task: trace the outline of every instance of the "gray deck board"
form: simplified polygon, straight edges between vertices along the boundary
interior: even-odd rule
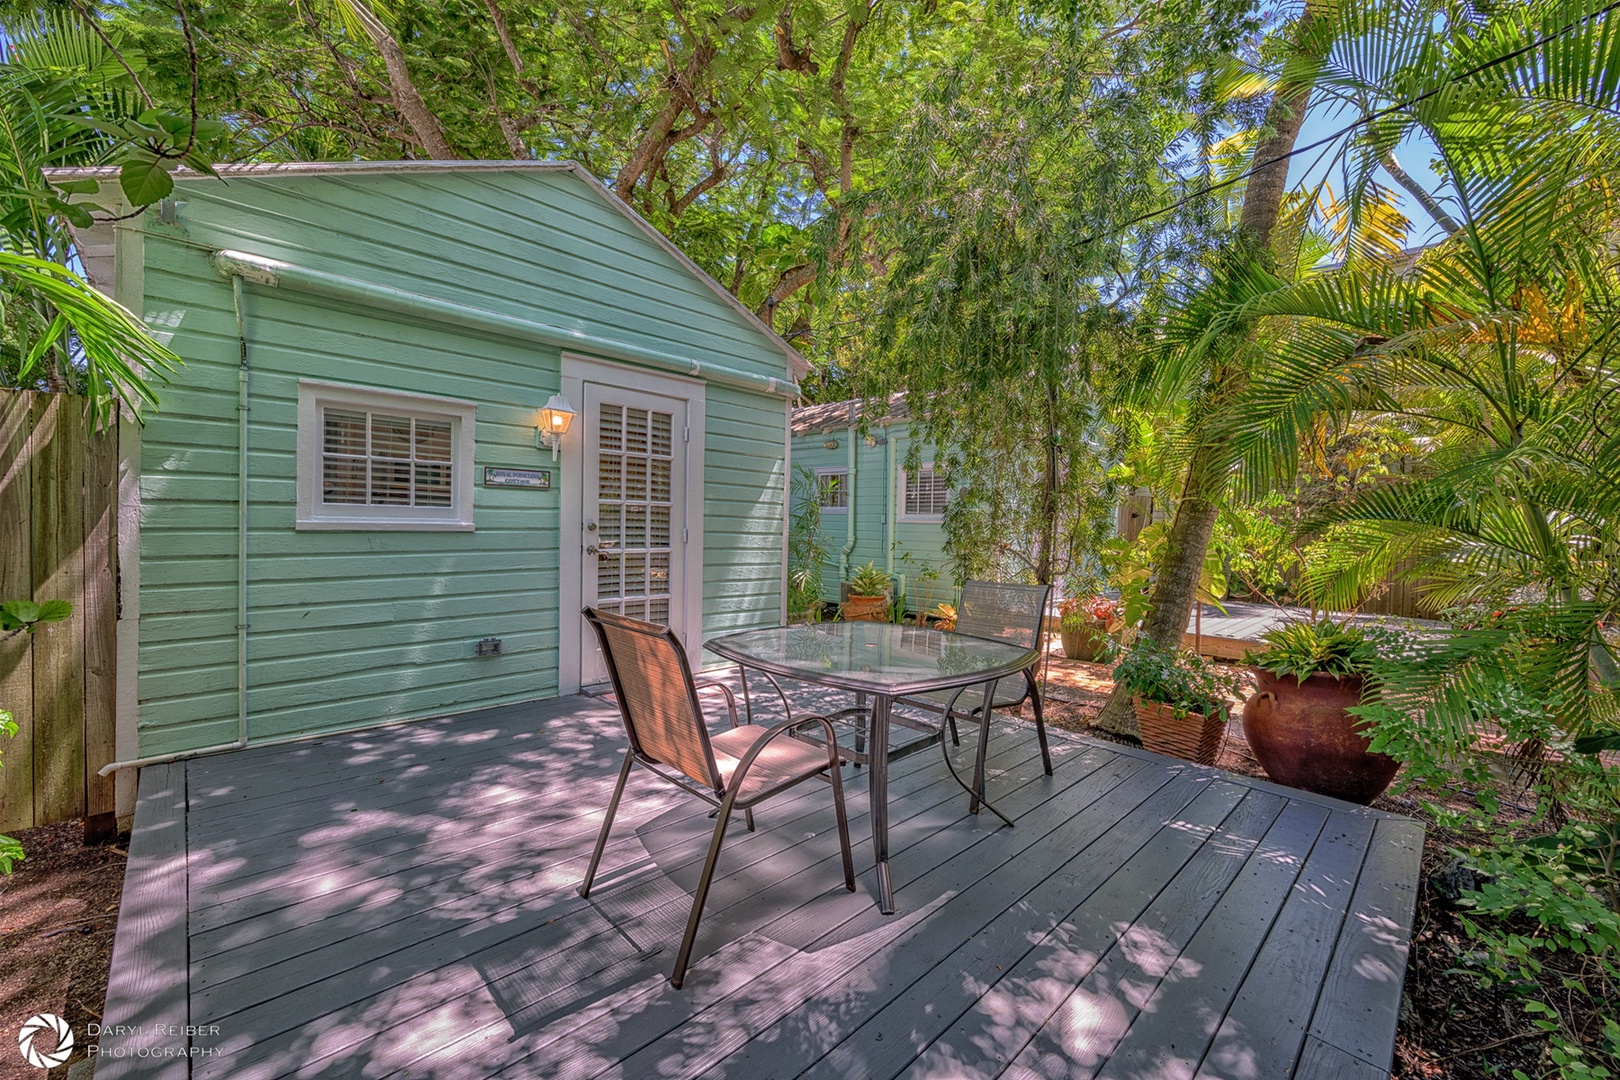
[[[1289,1078],[1299,1057],[1309,1021],[1298,1003],[1315,998],[1347,911],[1373,831],[1373,822],[1363,815],[1335,812],[1330,816],[1277,919],[1258,952],[1197,1073],[1197,1080],[1260,1080],[1268,1077]]]
[[[1423,830],[1415,821],[1385,817],[1375,823],[1375,843],[1370,847],[1350,909],[1352,916],[1344,921],[1312,1020],[1310,1036],[1370,1063],[1380,1061],[1393,1041],[1399,1013],[1399,988],[1404,976],[1421,867]]]
[[[1076,983],[1075,976],[1083,970],[1067,958],[1068,942],[1050,941],[1002,978],[974,1011],[982,1016],[1010,997],[1016,1007],[1046,988],[1045,1001],[1056,1005],[1045,1009],[1019,1008],[1028,1018],[1005,1027],[1027,1041],[1020,1050],[1012,1037],[1002,1036],[1008,1054],[1017,1053],[1004,1076],[1090,1078],[1105,1063],[1123,1038],[1137,1012],[1136,1004],[1173,972],[1182,950],[1218,902],[1284,806],[1283,798],[1251,790],[1147,908]],[[1065,980],[1054,977],[1067,960],[1070,972]]]
[[[184,893],[186,854],[186,767],[171,762],[142,769],[112,962],[124,977],[110,982],[101,1021],[114,1032],[100,1037],[96,1073],[119,1080],[128,1077],[180,1080],[188,1075],[188,1061],[180,1056],[153,1059],[139,1055],[161,1049],[187,1047],[187,1038],[155,1034],[156,1030],[189,1025],[186,955],[186,910],[174,900]]]
[[[667,977],[712,826],[704,806],[639,773],[628,789],[591,899],[576,894],[623,749],[623,735],[610,702],[584,696],[205,758],[147,771],[126,896],[153,902],[121,923],[108,1007],[156,989],[148,1012],[218,1027],[181,1040],[193,1056],[168,1062],[175,1078],[690,1077],[1177,1077],[1243,1075],[1357,1080],[1388,1073],[1422,834],[1411,821],[1144,753],[1053,733],[1054,777],[1044,776],[1030,726],[998,717],[991,739],[990,795],[1018,824],[967,814],[967,799],[932,750],[897,761],[891,770],[891,846],[898,914],[876,911],[865,770],[845,770],[859,891],[843,890],[827,785],[806,784],[758,809],[759,832],[731,829],[684,990],[671,989]],[[777,719],[775,696],[754,695],[759,723]],[[795,707],[817,704],[813,691],[794,690]]]

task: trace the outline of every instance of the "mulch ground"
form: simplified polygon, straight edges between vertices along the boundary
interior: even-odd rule
[[[1566,977],[1579,978],[1581,958],[1564,954],[1550,957],[1540,988],[1482,988],[1470,962],[1476,954],[1456,911],[1432,889],[1433,877],[1452,862],[1451,850],[1470,841],[1442,828],[1414,797],[1403,795],[1378,799],[1374,807],[1422,819],[1427,829],[1420,895],[1396,1045],[1394,1077],[1403,1080],[1472,1080],[1487,1076],[1511,1076],[1516,1068],[1536,1077],[1548,1071],[1544,1036],[1524,1017],[1522,996],[1527,990],[1557,1004],[1594,1035],[1610,1002],[1584,1000],[1561,984]],[[100,1021],[124,868],[124,840],[107,847],[84,847],[80,825],[70,823],[26,831],[18,835],[29,855],[11,876],[0,881],[0,1080],[39,1080],[44,1074],[23,1062],[11,1043],[24,1020],[39,1012],[62,1014],[81,1037],[88,1023]],[[1070,661],[1055,652],[1047,672],[1047,718],[1055,727],[1119,741],[1091,724],[1113,687],[1107,666]],[[1234,718],[1217,764],[1237,774],[1264,777]],[[1460,808],[1474,803],[1475,791],[1425,792],[1428,801]],[[70,1062],[48,1074],[58,1080],[86,1053],[81,1039]]]
[[[82,824],[70,822],[15,833],[28,854],[10,876],[0,877],[0,1080],[57,1080],[86,1055],[84,1036],[88,1025],[101,1019],[124,871],[126,837],[109,846],[84,846]],[[15,1039],[24,1021],[38,1013],[54,1013],[67,1019],[77,1042],[69,1062],[46,1073],[22,1060]]]
[[[1588,1045],[1597,1046],[1603,1015],[1612,1015],[1617,1003],[1584,998],[1563,980],[1582,981],[1585,958],[1565,953],[1544,957],[1546,968],[1537,986],[1483,988],[1473,962],[1478,954],[1455,908],[1435,891],[1435,876],[1453,865],[1453,850],[1483,839],[1459,835],[1442,827],[1414,793],[1380,797],[1373,807],[1422,820],[1426,830],[1421,887],[1398,1025],[1393,1076],[1397,1080],[1477,1080],[1482,1077],[1511,1077],[1517,1069],[1534,1078],[1550,1072],[1545,1035],[1528,1020],[1522,1005],[1529,997],[1538,997],[1555,1005],[1588,1035]],[[1055,726],[1094,737],[1126,741],[1091,725],[1113,688],[1108,665],[1071,661],[1055,650],[1047,670],[1046,717]],[[1266,776],[1242,735],[1241,719],[1234,715],[1216,765],[1228,771],[1259,778]],[[1421,793],[1424,801],[1456,811],[1474,806],[1478,792],[1457,788]],[[1505,804],[1512,805],[1512,793],[1500,788],[1495,794]]]

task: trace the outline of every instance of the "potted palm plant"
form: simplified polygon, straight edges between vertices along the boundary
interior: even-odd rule
[[[891,579],[887,573],[877,568],[873,562],[869,562],[854,573],[848,582],[849,594],[842,606],[842,617],[847,621],[867,621],[882,622],[887,621],[890,601]]]
[[[1359,627],[1327,621],[1291,623],[1270,630],[1261,637],[1265,648],[1246,657],[1255,672],[1258,687],[1242,709],[1244,735],[1264,771],[1278,783],[1366,805],[1383,792],[1393,779],[1400,764],[1393,758],[1369,751],[1370,739],[1359,731],[1360,721],[1348,711],[1362,702],[1365,678],[1375,657],[1374,647]]]
[[[1109,637],[1119,613],[1119,602],[1106,597],[1093,595],[1072,597],[1064,601],[1060,608],[1059,632],[1064,654],[1070,659],[1091,662],[1098,660],[1108,647]]]
[[[1132,694],[1144,748],[1157,752],[1185,758],[1203,764],[1213,764],[1219,752],[1229,716],[1230,700],[1242,696],[1239,681],[1223,674],[1192,652],[1166,648],[1143,640],[1114,667],[1114,680]]]

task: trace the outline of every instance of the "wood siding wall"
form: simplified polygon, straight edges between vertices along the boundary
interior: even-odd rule
[[[66,600],[74,606],[71,617],[0,642],[0,707],[12,711],[20,731],[0,745],[0,832],[21,829],[84,817],[91,835],[106,835],[114,826],[114,781],[94,774],[114,759],[118,441],[116,433],[93,434],[87,425],[83,398],[0,389],[0,600]]]
[[[856,527],[856,543],[848,559],[851,572],[871,561],[883,569],[888,558],[887,531],[890,515],[897,515],[897,507],[891,504],[887,448],[881,441],[873,447],[857,435],[856,474],[850,493]],[[894,520],[893,572],[906,578],[908,601],[919,597],[924,608],[939,600],[950,600],[954,586],[954,572],[945,550],[945,531],[940,522]],[[792,464],[812,470],[847,468],[849,428],[796,436],[792,441]],[[830,554],[823,575],[822,596],[831,603],[839,600],[839,554],[847,541],[844,513],[823,514],[822,529]],[[877,439],[893,439],[895,476],[893,502],[901,497],[897,470],[903,468],[911,444],[907,426],[899,423],[875,433]],[[933,569],[940,573],[931,585],[921,577]],[[829,450],[824,443],[837,440],[838,448]],[[926,450],[922,460],[930,460]]]
[[[569,174],[516,170],[182,181],[178,225],[144,219],[144,317],[187,362],[144,434],[141,495],[140,752],[159,754],[225,743],[236,737],[236,507],[238,346],[231,288],[209,265],[210,250],[230,249],[783,379],[786,358],[678,262]],[[553,469],[550,452],[534,448],[534,413],[561,384],[559,350],[249,283],[244,290],[250,365],[248,730],[250,741],[279,739],[552,696],[558,693],[560,501],[579,492],[475,487],[475,532],[296,531],[294,527],[298,382],[305,378],[456,398],[477,403],[475,475],[486,466]],[[707,391],[706,521],[703,596],[705,633],[777,623],[780,607],[784,401],[711,385]],[[502,656],[476,658],[473,645],[488,635],[503,638]]]

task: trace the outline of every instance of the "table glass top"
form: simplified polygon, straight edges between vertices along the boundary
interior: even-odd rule
[[[887,694],[957,687],[1018,672],[1035,661],[1038,652],[1003,642],[924,628],[871,622],[810,623],[737,633],[711,640],[706,647],[722,657],[788,677]]]

